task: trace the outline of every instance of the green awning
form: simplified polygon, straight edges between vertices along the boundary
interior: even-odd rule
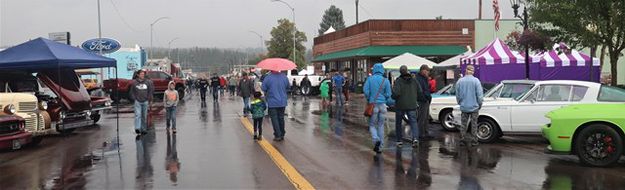
[[[336,52],[321,55],[314,58],[312,62],[320,62],[334,60],[338,60],[347,58],[358,57],[369,57],[392,56],[397,56],[406,53],[411,53],[415,55],[422,56],[453,56],[461,54],[467,51],[464,46],[369,46],[367,47],[359,48],[355,49]]]

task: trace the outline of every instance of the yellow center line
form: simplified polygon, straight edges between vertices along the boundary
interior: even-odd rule
[[[295,169],[277,149],[271,145],[268,141],[264,139],[256,142],[261,146],[274,162],[282,172],[289,180],[293,184],[296,189],[301,190],[314,190],[315,188]],[[241,117],[240,119],[244,127],[252,134],[254,133],[252,124],[246,117]]]

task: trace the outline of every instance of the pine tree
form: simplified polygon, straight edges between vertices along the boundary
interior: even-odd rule
[[[340,30],[345,28],[345,23],[343,18],[343,14],[342,10],[333,5],[331,7],[326,10],[325,11],[324,15],[322,18],[322,22],[320,23],[319,36],[323,35],[330,27],[330,26],[334,28],[336,30]]]

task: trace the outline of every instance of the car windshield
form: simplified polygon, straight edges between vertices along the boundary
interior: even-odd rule
[[[0,90],[0,92],[30,92],[32,93],[37,91],[38,89],[36,81],[28,80],[17,80],[15,81],[0,81],[0,85],[2,85],[2,87]]]
[[[610,86],[602,85],[597,99],[598,101],[613,102],[625,102],[625,90],[620,88]]]
[[[523,97],[533,89],[535,85],[530,85],[530,87],[528,88],[529,89],[519,95],[513,98],[515,101],[520,101],[522,97]]]

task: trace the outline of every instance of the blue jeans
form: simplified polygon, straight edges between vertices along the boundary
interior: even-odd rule
[[[135,101],[134,103],[135,123],[135,130],[138,130],[143,132],[147,130],[147,119],[149,102],[147,101],[143,102]]]
[[[408,123],[410,126],[412,138],[412,140],[416,140],[420,137],[418,136],[419,132],[417,128],[417,114],[416,110],[396,110],[395,125],[396,132],[397,142],[400,142],[403,138],[403,136],[404,132],[402,122],[403,124],[403,119],[404,115],[408,115]]]
[[[284,119],[285,107],[278,107],[276,108],[270,108],[269,107],[268,112],[270,116],[272,125],[274,130],[274,137],[278,138],[280,137],[284,137],[285,133],[285,123]]]
[[[342,87],[336,87],[335,86],[334,91],[336,95],[336,105],[343,105],[344,103],[343,92]]]
[[[170,126],[174,129],[176,129],[176,107],[174,106],[172,107],[167,107],[166,110],[166,125],[168,129]]]
[[[212,93],[214,102],[215,101],[218,99],[219,91],[219,87],[217,86],[213,87],[212,88]]]
[[[373,143],[380,142],[382,147],[384,143],[384,130],[385,120],[386,120],[385,116],[387,112],[387,108],[385,104],[383,103],[379,103],[374,105],[373,113],[369,121],[369,129],[372,137]]]
[[[243,97],[244,107],[243,106],[243,111],[244,115],[246,115],[251,111],[250,98],[251,97]]]

